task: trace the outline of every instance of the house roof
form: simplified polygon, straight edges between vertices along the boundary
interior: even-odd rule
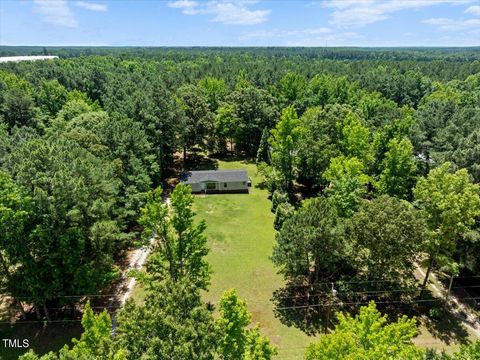
[[[223,182],[227,182],[248,181],[248,175],[246,170],[209,170],[205,171],[190,171],[183,174],[182,178],[182,182],[186,184],[190,184],[203,182],[210,181]]]

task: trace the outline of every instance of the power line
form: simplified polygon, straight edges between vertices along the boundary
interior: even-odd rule
[[[276,310],[281,310],[301,308],[320,307],[324,307],[333,305],[337,306],[350,305],[368,305],[370,302],[354,302],[342,303],[344,302],[337,303],[333,302],[330,304],[323,304],[321,303],[305,305],[297,305],[281,307],[277,307]],[[419,299],[421,300],[399,301],[383,301],[375,302],[375,304],[401,304],[406,305],[414,303],[434,302],[445,301],[442,299]],[[480,297],[471,297],[469,298],[463,298],[463,300],[480,300]]]

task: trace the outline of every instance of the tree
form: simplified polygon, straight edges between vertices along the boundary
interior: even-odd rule
[[[360,308],[360,313],[354,317],[348,314],[337,313],[338,323],[332,333],[321,337],[317,343],[309,345],[305,354],[305,360],[326,360],[349,359],[369,359],[388,360],[393,359],[416,360],[422,359],[423,351],[415,346],[412,340],[417,333],[416,322],[415,318],[410,319],[405,316],[400,317],[396,322],[388,324],[386,315],[382,316],[373,301],[367,306]]]
[[[43,126],[40,122],[36,120],[36,112],[35,110],[32,96],[27,92],[19,88],[13,88],[7,90],[3,96],[3,105],[1,109],[4,121],[8,126],[10,130],[15,127],[29,126],[39,128]]]
[[[416,165],[413,153],[413,147],[410,141],[406,138],[399,140],[395,138],[388,143],[388,150],[385,155],[382,165],[383,170],[376,185],[380,193],[398,197],[404,199],[408,199],[415,181]]]
[[[459,237],[474,225],[476,217],[480,216],[480,185],[472,183],[467,170],[463,169],[452,172],[452,164],[448,162],[430,171],[427,178],[419,179],[414,190],[414,197],[419,207],[425,215],[429,232],[425,250],[429,257],[427,270],[423,285],[426,286],[430,272],[437,261],[441,267],[451,258]]]
[[[257,153],[256,162],[257,165],[262,164],[260,163],[270,164],[270,157],[268,140],[269,138],[269,131],[266,127],[262,132],[262,136],[261,139]]]
[[[186,85],[178,89],[178,104],[183,111],[184,115],[180,130],[182,137],[181,141],[183,149],[184,161],[186,160],[186,151],[196,145],[198,145],[203,148],[206,146],[205,139],[208,135],[213,133],[214,123],[213,115],[208,106],[207,102],[198,89],[198,88],[193,85]]]
[[[285,100],[286,105],[293,105],[297,108],[303,102],[307,86],[307,82],[306,78],[302,75],[297,73],[289,72],[280,80],[280,85],[281,95]]]
[[[256,156],[263,129],[267,128],[271,129],[275,123],[279,116],[278,110],[276,104],[276,99],[265,90],[256,88],[248,84],[237,89],[227,97],[226,102],[232,105],[235,110],[235,115],[238,120],[238,126],[237,141],[236,145],[238,149],[243,150],[250,156]]]
[[[113,254],[125,245],[125,238],[121,232],[121,224],[114,211],[118,189],[118,180],[115,176],[111,164],[102,160],[76,144],[63,138],[44,140],[34,138],[19,145],[7,160],[7,168],[18,185],[22,187],[32,199],[32,207],[28,230],[17,240],[23,248],[17,259],[14,269],[10,290],[12,295],[20,297],[38,306],[57,306],[63,302],[73,302],[75,298],[62,297],[63,295],[90,294],[107,285],[118,275],[118,271],[113,265]]]
[[[246,328],[251,324],[251,315],[248,311],[247,306],[245,301],[239,299],[235,290],[232,289],[225,292],[220,299],[219,308],[220,318],[216,321],[221,337],[219,343],[219,352],[222,358],[226,360],[271,360],[276,353],[276,348],[269,343],[268,339],[260,335],[259,329],[257,326],[251,329]]]
[[[454,152],[451,158],[459,167],[468,169],[473,178],[476,183],[480,183],[480,127],[472,132],[465,138],[461,141],[458,148]]]
[[[204,95],[208,102],[210,110],[213,112],[217,111],[220,104],[224,99],[227,93],[227,88],[224,80],[215,78],[213,77],[207,76],[198,81],[198,86],[200,90]]]
[[[340,133],[340,140],[339,144],[343,152],[346,156],[359,158],[365,165],[369,162],[371,157],[370,140],[370,130],[364,126],[360,118],[352,112],[349,112],[343,122],[337,126],[341,126]]]
[[[405,201],[384,195],[375,199],[363,202],[362,206],[351,218],[346,225],[346,236],[352,243],[352,256],[355,260],[355,265],[360,273],[367,279],[371,280],[386,279],[397,279],[399,285],[406,279],[413,279],[414,263],[425,237],[426,228],[424,220],[416,209]]]
[[[283,110],[280,120],[271,132],[272,135],[269,141],[271,148],[271,158],[272,166],[278,170],[282,177],[282,182],[281,186],[286,192],[290,192],[292,188],[294,177],[294,162],[297,146],[299,136],[298,119],[295,109],[291,106]]]
[[[280,203],[277,207],[275,212],[274,225],[273,225],[275,230],[279,231],[281,228],[286,219],[290,217],[294,214],[295,209],[294,206],[287,202],[283,203]]]
[[[63,85],[62,85],[56,80],[46,80],[41,83],[40,90],[37,96],[37,100],[38,106],[44,110],[48,114],[53,117],[55,116],[68,100],[68,92]]]
[[[299,181],[307,185],[323,185],[325,181],[323,174],[330,164],[331,159],[343,155],[339,144],[341,136],[339,123],[343,121],[350,112],[350,108],[345,106],[337,105],[328,105],[323,108],[311,108],[307,109],[300,119],[300,136],[298,142],[298,147],[297,164],[299,177]]]
[[[178,184],[171,195],[171,208],[162,202],[162,189],[158,188],[147,193],[147,202],[138,221],[144,228],[144,233],[147,238],[155,237],[154,247],[147,264],[147,271],[153,279],[163,280],[169,277],[175,282],[187,277],[191,283],[205,290],[209,282],[210,268],[204,258],[208,253],[207,240],[204,233],[206,226],[204,221],[194,225],[193,197],[189,186]]]
[[[349,158],[342,156],[331,159],[330,165],[323,174],[324,178],[330,183],[326,191],[327,196],[332,199],[338,210],[340,216],[345,217],[351,216],[358,208],[361,200],[366,193],[366,186],[371,179],[364,172],[364,165],[360,160],[355,157]]]
[[[21,240],[31,229],[30,224],[32,216],[33,206],[31,197],[27,195],[26,190],[18,186],[13,180],[8,173],[2,171],[0,174],[0,268],[1,278],[0,287],[4,293],[11,293],[14,288],[12,273],[15,274],[15,269],[22,261],[22,254],[25,250]],[[20,301],[20,306],[23,315],[23,307]]]
[[[237,141],[238,137],[238,131],[239,121],[236,116],[234,106],[227,104],[218,108],[217,113],[215,120],[215,132],[217,136],[218,145],[223,151],[228,140],[230,144],[230,151],[233,152],[234,148],[234,141]]]
[[[286,219],[276,237],[276,243],[273,250],[272,260],[284,277],[290,280],[307,280],[312,284],[324,278],[328,278],[345,266],[341,263],[346,260],[345,245],[342,240],[340,223],[335,206],[330,199],[321,197],[310,200],[306,200],[294,215]]]
[[[115,340],[115,348],[125,350],[127,360],[136,360],[140,358],[189,360],[191,359],[208,360],[216,359],[219,334],[212,315],[212,310],[203,303],[197,286],[188,277],[175,280],[167,278],[161,281],[156,281],[154,286],[147,286],[147,294],[144,305],[137,305],[132,301],[128,301],[125,306],[117,315],[117,324]]]
[[[106,159],[115,165],[115,170],[121,181],[119,192],[118,206],[129,225],[136,220],[139,214],[139,209],[145,204],[145,194],[150,188],[153,182],[151,178],[156,178],[160,171],[155,153],[141,124],[126,117],[115,114],[111,117],[103,111],[84,113],[59,126],[64,127],[63,135],[77,142],[91,152]]]

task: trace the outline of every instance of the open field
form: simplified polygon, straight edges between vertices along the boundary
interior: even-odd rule
[[[235,287],[240,297],[246,299],[249,309],[253,314],[253,322],[259,323],[264,334],[269,336],[272,341],[279,347],[278,359],[293,359],[301,357],[307,344],[313,340],[301,331],[295,328],[287,327],[274,317],[273,310],[274,306],[271,301],[273,291],[282,286],[283,282],[281,276],[277,274],[269,258],[274,242],[273,215],[270,211],[270,202],[267,198],[267,191],[255,187],[259,181],[255,165],[244,162],[234,161],[229,162],[219,161],[219,169],[230,169],[243,168],[247,170],[253,182],[250,194],[240,194],[200,195],[196,197],[196,210],[198,218],[206,220],[208,237],[211,250],[208,260],[213,270],[212,280],[210,290],[206,295],[206,299],[212,302],[217,302],[223,292]]]

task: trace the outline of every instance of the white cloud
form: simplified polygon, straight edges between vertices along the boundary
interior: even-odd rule
[[[354,40],[363,37],[355,32],[350,32],[334,31],[333,29],[326,27],[319,27],[317,28],[308,28],[292,30],[276,29],[245,32],[239,36],[239,40],[244,43],[250,45],[255,44],[275,46],[315,46],[338,45],[352,45]]]
[[[200,14],[213,16],[212,21],[225,24],[242,25],[251,25],[263,23],[267,20],[270,10],[255,10],[249,9],[249,5],[255,4],[258,1],[250,0],[224,1],[211,1],[199,3],[199,2],[188,0],[180,0],[176,1],[172,1],[167,4],[170,8],[182,9],[182,13],[188,15],[195,15]]]
[[[42,18],[45,22],[56,25],[66,27],[74,28],[78,26],[77,21],[66,0],[34,0],[35,9],[38,13],[42,14]]]
[[[308,35],[313,35],[328,34],[332,32],[332,29],[325,27],[321,27],[317,28],[309,28],[297,30],[283,30],[279,29],[265,30],[253,31],[244,33],[240,35],[240,40],[247,40],[255,38],[275,38],[298,37]]]
[[[81,1],[77,1],[76,4],[76,6],[92,11],[99,12],[103,12],[107,11],[107,5],[105,4],[100,4],[91,2]]]
[[[183,13],[187,15],[195,15],[198,4],[196,1],[186,0],[179,0],[177,1],[167,2],[167,6],[171,8],[183,9],[182,12]]]
[[[418,9],[440,4],[451,4],[457,5],[471,2],[471,0],[398,0],[394,1],[382,0],[332,0],[323,2],[324,7],[333,9],[330,22],[335,25],[347,27],[360,27],[390,18],[393,13],[403,10],[414,9]]]
[[[439,18],[431,18],[423,21],[424,23],[436,26],[441,30],[448,31],[453,31],[469,29],[474,28],[480,28],[480,19],[461,19]]]
[[[480,6],[471,6],[465,10],[465,13],[469,13],[475,15],[479,15],[480,17]]]
[[[363,36],[355,32],[348,31],[346,32],[338,32],[326,34],[323,36],[306,36],[286,41],[285,46],[303,46],[307,47],[332,46],[350,46],[355,45],[355,41],[356,42],[363,37]]]

